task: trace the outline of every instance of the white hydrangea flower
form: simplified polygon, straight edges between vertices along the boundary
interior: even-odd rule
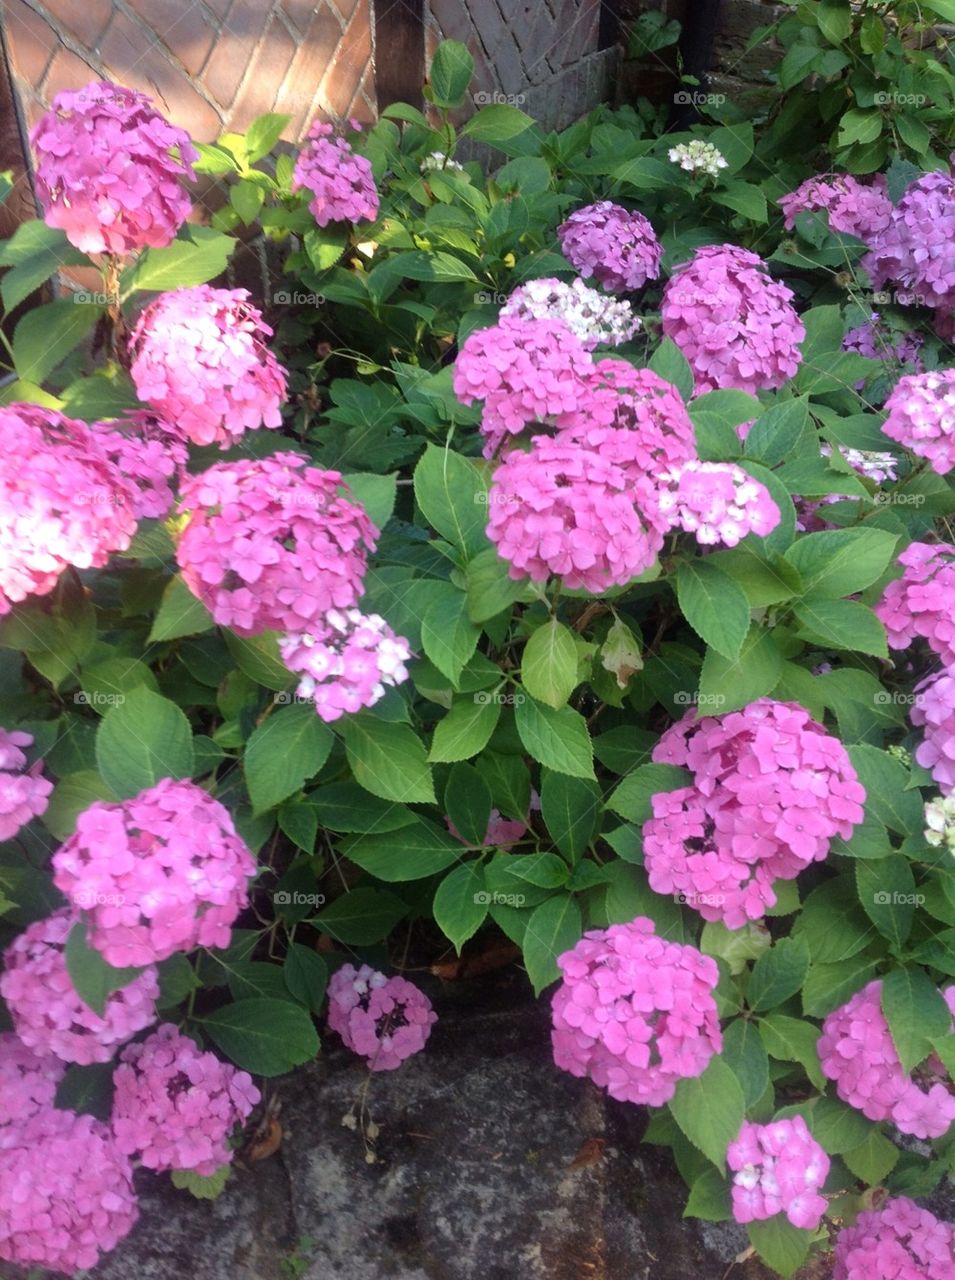
[[[561,320],[587,349],[591,349],[599,345],[616,346],[628,341],[640,328],[640,319],[633,315],[630,304],[589,287],[578,277],[569,284],[556,278],[543,278],[530,281],[513,291],[501,311],[501,315],[527,320],[551,318]]]
[[[440,151],[434,151],[428,155],[421,161],[420,168],[422,173],[426,174],[437,171],[451,171],[464,172],[464,166],[450,158]]]
[[[714,178],[718,176],[720,170],[727,167],[727,160],[713,144],[699,140],[694,140],[690,142],[678,144],[669,150],[668,155],[670,161],[678,164],[681,169],[691,173],[701,173]]]
[[[955,794],[931,800],[925,804],[925,819],[926,825],[924,836],[927,843],[933,847],[944,847],[955,856]]]

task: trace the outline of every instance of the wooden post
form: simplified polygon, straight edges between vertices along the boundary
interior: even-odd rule
[[[373,15],[375,39],[374,71],[378,112],[399,100],[419,108],[423,107],[422,86],[425,76],[425,49],[424,0],[373,0]]]

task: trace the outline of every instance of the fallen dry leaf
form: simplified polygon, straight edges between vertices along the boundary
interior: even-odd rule
[[[603,1157],[606,1139],[599,1137],[592,1137],[584,1140],[573,1159],[569,1162],[568,1169],[592,1167]]]

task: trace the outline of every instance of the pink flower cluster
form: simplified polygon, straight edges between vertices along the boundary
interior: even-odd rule
[[[778,507],[763,484],[755,480],[736,464],[692,461],[669,470],[664,477],[669,483],[660,488],[659,507],[671,524],[693,534],[699,543],[706,545],[721,543],[732,547],[751,533],[764,537],[779,524],[781,517]]]
[[[118,1149],[106,1127],[89,1115],[47,1108],[26,1120],[0,1128],[0,1258],[24,1267],[40,1267],[68,1274],[94,1267],[102,1254],[109,1252],[128,1234],[139,1217],[130,1162]]]
[[[937,1219],[932,1213],[905,1197],[888,1199],[881,1208],[862,1212],[853,1224],[840,1232],[835,1243],[833,1280],[955,1280],[955,1226]]]
[[[230,813],[196,783],[166,778],[133,798],[119,803],[95,802],[78,816],[76,832],[53,854],[54,883],[84,916],[88,926],[88,941],[115,967],[148,965],[200,946],[227,947],[232,924],[247,901],[247,881],[255,872],[255,859],[236,832]]]
[[[634,291],[659,275],[663,250],[649,221],[640,212],[630,211],[610,201],[602,201],[576,210],[557,229],[562,254],[582,276],[595,278],[606,292]]]
[[[918,456],[928,459],[933,470],[941,476],[955,469],[955,368],[902,376],[886,402],[888,417],[882,428],[885,435],[909,449]]]
[[[299,633],[312,627],[331,609],[351,609],[362,593],[367,553],[374,548],[378,533],[361,507],[339,495],[341,475],[312,466],[306,455],[284,452],[264,459],[217,464],[186,482],[181,491],[182,508],[192,513],[177,546],[177,558],[187,584],[210,610],[217,622],[246,637],[268,629]]]
[[[874,611],[885,626],[890,647],[898,649],[909,647],[917,636],[925,638],[947,667],[955,666],[955,546],[914,542],[898,555],[898,561],[905,568],[902,577],[890,582]]]
[[[509,562],[511,578],[544,582],[552,575],[560,575],[569,588],[579,587],[598,593],[627,582],[651,566],[663,543],[662,534],[635,508],[632,482],[623,468],[595,450],[537,435],[529,452],[511,450],[495,471],[488,498],[490,513],[487,535],[497,545],[499,555]]]
[[[130,507],[136,520],[165,518],[176,500],[170,483],[185,466],[188,456],[186,447],[176,436],[175,429],[155,414],[145,410],[128,412],[120,418],[96,423],[92,429],[105,455],[124,479],[130,491]]]
[[[234,1153],[227,1142],[232,1131],[248,1118],[261,1096],[248,1074],[220,1061],[215,1054],[202,1051],[171,1023],[163,1023],[148,1039],[126,1047],[114,1075],[115,1092],[111,1126],[118,1150],[128,1156],[138,1155],[145,1167],[157,1170],[190,1170],[206,1178],[231,1161]]]
[[[128,984],[107,997],[102,1017],[93,1011],[76,993],[65,963],[64,948],[75,919],[66,909],[31,925],[14,939],[4,954],[4,970],[0,976],[0,994],[8,1005],[16,1033],[25,1046],[41,1054],[51,1053],[65,1061],[86,1064],[109,1061],[117,1047],[156,1020],[155,1001],[159,994],[157,970],[150,966]]]
[[[191,211],[191,201],[182,188],[181,178],[195,178],[192,164],[199,156],[185,132],[172,126],[152,108],[148,96],[106,81],[59,93],[30,136],[36,157],[35,188],[47,225],[62,229],[71,243],[82,252],[128,255],[144,248],[168,246]]]
[[[764,262],[755,254],[731,244],[702,246],[691,260],[676,269],[664,290],[661,308],[663,332],[679,346],[693,370],[697,394],[716,389],[736,388],[750,393],[779,387],[796,373],[802,358],[800,347],[806,331],[792,304],[793,294],[786,286],[771,279]]]
[[[589,1077],[617,1100],[661,1107],[673,1097],[679,1079],[701,1076],[713,1055],[723,1047],[714,992],[719,976],[716,961],[690,946],[669,942],[656,936],[653,921],[639,916],[631,922],[587,932],[574,948],[557,957],[563,978],[552,1001],[552,1044],[556,1065],[579,1077]]]
[[[370,162],[364,157],[355,153],[349,143],[341,137],[332,137],[333,127],[329,123],[315,122],[310,128],[306,142],[297,159],[292,180],[292,191],[307,189],[313,196],[308,207],[319,227],[326,227],[330,222],[372,220],[377,216],[380,201]],[[353,128],[360,128],[354,121]]]
[[[524,822],[504,818],[498,808],[493,808],[490,813],[485,834],[481,843],[483,847],[509,847],[518,842],[527,830],[527,826]],[[470,845],[470,841],[464,838],[446,814],[445,821],[448,831],[463,844]]]
[[[381,616],[363,614],[357,609],[340,610],[330,609],[325,615],[321,626],[304,633],[284,636],[279,643],[283,661],[290,671],[303,676],[296,689],[297,697],[313,699],[318,715],[326,722],[335,721],[343,715],[374,705],[386,694],[386,686],[395,686],[409,678],[405,662],[411,659],[411,651],[406,640],[396,635]]]
[[[358,969],[348,963],[336,971],[328,985],[328,1027],[339,1034],[347,1048],[366,1058],[370,1071],[395,1070],[403,1061],[423,1048],[437,1019],[430,1002],[420,990],[404,978],[396,975],[389,977],[364,964]]]
[[[49,1053],[37,1053],[23,1044],[14,1033],[0,1033],[0,1127],[13,1123],[25,1121],[38,1112],[52,1107],[58,1086],[66,1070],[66,1064],[59,1058]]]
[[[688,768],[694,776],[692,785],[652,796],[653,815],[643,827],[645,862],[651,888],[662,894],[677,894],[708,921],[721,921],[732,930],[760,917],[777,901],[772,886],[775,879],[794,879],[806,866],[827,856],[833,836],[847,838],[862,819],[865,794],[843,746],[798,705],[762,698],[735,712],[696,720],[693,711],[664,732],[653,753],[654,760]]]
[[[39,406],[19,403],[0,408],[0,616],[31,594],[45,594],[52,591],[62,570],[70,564],[80,569],[105,566],[111,552],[127,548],[136,528],[131,492],[106,455],[96,434],[84,423]]]
[[[955,257],[950,250],[955,237],[955,177],[952,173],[930,172],[922,175],[909,186],[896,206],[889,226],[872,240],[870,251],[862,264],[869,273],[876,289],[891,281],[911,292],[913,301],[936,308],[950,305],[955,297]]]
[[[813,1230],[818,1227],[828,1204],[819,1191],[829,1173],[830,1161],[821,1146],[812,1136],[802,1115],[763,1125],[745,1122],[737,1138],[727,1148],[727,1164],[734,1173],[732,1192],[733,1215],[737,1222],[744,1223],[771,1218],[783,1212],[794,1227]]]
[[[225,448],[249,429],[281,426],[280,406],[285,396],[287,374],[264,343],[272,331],[249,301],[247,289],[226,290],[202,285],[163,293],[141,313],[130,339],[131,373],[138,397],[175,425],[181,436],[199,445],[217,444]]]
[[[843,340],[843,349],[869,358],[901,364],[911,364],[916,372],[922,372],[923,368],[920,354],[924,339],[916,330],[910,330],[900,334],[892,331],[880,320],[878,313],[872,313],[871,320],[848,331]]]
[[[27,770],[27,758],[22,749],[31,746],[34,740],[29,733],[5,730],[0,726],[0,842],[12,839],[23,826],[46,810],[53,783],[41,775],[42,761],[38,760]]]
[[[530,281],[512,291],[500,313],[501,320],[506,317],[525,322],[538,319],[556,319],[565,324],[588,351],[602,345],[617,346],[629,340],[640,327],[640,320],[635,316],[627,302],[610,298],[588,287],[579,277],[568,283],[555,278],[543,278]]]
[[[892,220],[893,206],[886,193],[886,182],[883,175],[879,175],[870,183],[865,183],[850,175],[836,175],[830,174],[813,177],[805,181],[794,191],[780,198],[778,202],[785,215],[785,228],[790,231],[794,228],[796,215],[801,212],[828,211],[830,228],[834,231],[851,235],[867,243],[886,230]]]
[[[876,978],[826,1017],[817,1047],[823,1074],[835,1083],[838,1096],[873,1121],[891,1120],[900,1131],[921,1139],[941,1137],[955,1120],[955,1096],[947,1086],[944,1068],[937,1058],[929,1058],[916,1080],[906,1074],[897,1055],[887,1022],[881,1008],[882,982]],[[955,985],[942,993],[955,1017]]]
[[[923,740],[914,753],[919,764],[931,770],[935,780],[944,795],[955,793],[955,670],[950,670],[929,677],[916,687],[915,701],[910,716],[912,724],[923,729]]]

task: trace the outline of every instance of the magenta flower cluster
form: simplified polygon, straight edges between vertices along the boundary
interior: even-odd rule
[[[595,279],[606,292],[634,291],[659,275],[663,250],[649,221],[640,212],[630,211],[610,201],[602,201],[575,210],[557,229],[562,254],[583,277]]]
[[[801,212],[828,211],[830,229],[851,235],[867,243],[885,231],[892,220],[893,206],[886,193],[886,182],[883,175],[878,175],[870,182],[864,182],[848,174],[814,176],[804,182],[794,191],[780,198],[778,202],[785,215],[785,228],[790,231],[794,228],[796,215]]]
[[[955,175],[937,171],[923,174],[909,185],[895,209],[889,225],[871,241],[869,253],[862,264],[868,271],[877,289],[890,282],[898,284],[911,295],[911,300],[923,305],[941,308],[951,304],[955,296],[955,257],[952,253],[952,244],[955,239]]]
[[[704,545],[720,543],[732,547],[748,535],[767,536],[779,523],[782,515],[767,488],[736,464],[690,461],[665,473],[668,483],[661,486],[659,498],[660,509],[671,525],[693,534],[698,542]]]
[[[46,809],[53,789],[53,783],[41,775],[42,761],[38,760],[28,768],[23,748],[32,746],[34,740],[31,734],[19,731],[9,731],[0,727],[0,843],[14,838],[19,830],[33,818],[42,815]]]
[[[313,700],[318,715],[326,722],[335,721],[343,715],[374,705],[386,694],[386,686],[393,687],[409,678],[405,664],[412,656],[407,640],[396,635],[380,615],[366,615],[355,609],[329,609],[320,627],[304,633],[285,636],[279,642],[283,662],[290,671],[302,677],[296,689],[297,697]]]
[[[358,969],[347,963],[336,971],[328,985],[328,1026],[342,1038],[347,1048],[366,1059],[370,1071],[395,1070],[403,1061],[423,1048],[437,1019],[429,1000],[417,987],[399,975],[388,977],[365,964]]]
[[[35,1114],[53,1106],[58,1086],[67,1069],[65,1061],[50,1053],[34,1051],[25,1045],[13,1032],[2,1032],[0,1036],[0,1127],[28,1119]]]
[[[946,475],[955,468],[955,369],[929,371],[903,376],[886,401],[888,416],[882,427],[884,434],[920,457],[926,458],[936,473]]]
[[[172,483],[186,465],[188,455],[186,445],[177,438],[176,429],[148,409],[128,412],[119,418],[93,424],[92,429],[100,446],[112,465],[125,480],[130,493],[129,504],[136,521],[147,518],[161,519],[169,513],[175,501]]]
[[[111,1125],[117,1149],[128,1156],[137,1155],[145,1167],[156,1170],[189,1170],[208,1178],[234,1157],[227,1140],[235,1128],[248,1118],[261,1096],[248,1074],[222,1062],[214,1053],[204,1052],[170,1023],[164,1023],[147,1039],[126,1047],[114,1075],[115,1091]]]
[[[664,334],[676,343],[692,367],[697,394],[717,389],[735,388],[749,393],[779,387],[796,373],[802,358],[800,347],[806,331],[792,304],[793,294],[786,286],[772,279],[764,262],[755,254],[731,244],[703,246],[696,251],[692,259],[675,270],[664,290],[661,313]]]
[[[377,532],[362,508],[340,494],[341,474],[316,468],[305,455],[285,452],[263,459],[217,464],[182,485],[181,506],[191,514],[177,545],[177,558],[187,585],[207,606],[217,622],[246,637],[268,629],[298,633],[312,628],[330,609],[351,609],[362,593],[367,554],[375,546]]]
[[[955,670],[949,667],[946,671],[928,677],[916,687],[915,701],[910,714],[912,724],[923,729],[923,740],[916,749],[915,756],[919,764],[931,770],[935,781],[944,795],[955,793]]]
[[[333,126],[327,123],[315,122],[310,128],[306,142],[297,159],[292,177],[292,191],[307,189],[313,196],[308,206],[318,226],[323,228],[332,222],[353,222],[375,219],[379,208],[379,197],[370,162],[363,156],[356,154],[350,144],[342,137],[333,137]]]
[[[88,941],[115,967],[148,965],[200,946],[227,947],[233,922],[248,900],[248,881],[255,871],[255,859],[237,833],[229,811],[194,782],[166,778],[131,799],[118,803],[94,802],[78,817],[76,831],[53,855],[54,883],[84,916],[88,926]]]
[[[58,94],[30,136],[36,158],[35,183],[37,196],[46,224],[63,230],[71,243],[82,252],[125,256],[149,247],[168,246],[191,211],[191,202],[180,183],[195,176],[192,166],[199,156],[185,132],[172,126],[152,108],[149,97],[106,80]]]
[[[229,446],[247,430],[281,426],[280,406],[285,396],[287,375],[264,342],[273,333],[244,289],[227,290],[202,285],[165,292],[143,310],[130,339],[131,373],[138,397],[175,425],[182,437],[200,445]]]
[[[855,825],[862,822],[865,794],[843,746],[798,705],[762,698],[735,712],[699,719],[691,712],[664,733],[653,752],[653,760],[684,767],[693,773],[692,785],[652,796],[652,816],[643,826],[645,863],[651,887],[658,893],[677,895],[709,921],[721,921],[732,930],[760,917],[777,901],[772,886],[775,879],[794,879],[806,866],[827,856],[831,840],[838,835],[848,840]]]
[[[889,647],[897,649],[907,648],[917,637],[925,638],[947,668],[955,665],[955,547],[944,543],[936,544],[913,542],[897,557],[903,568],[902,576],[888,584],[874,611],[886,628]]]
[[[843,1228],[836,1240],[833,1262],[833,1280],[955,1280],[955,1226],[936,1218],[929,1210],[922,1208],[906,1197],[889,1198],[880,1208],[863,1211],[851,1226]]]
[[[817,1047],[823,1075],[834,1082],[840,1098],[875,1122],[890,1120],[902,1132],[923,1139],[939,1137],[946,1133],[955,1119],[955,1094],[950,1092],[943,1065],[931,1057],[915,1079],[903,1070],[881,1007],[882,982],[876,978],[825,1018]],[[943,993],[955,1017],[955,985]]]
[[[819,1192],[829,1173],[830,1161],[823,1149],[812,1136],[802,1115],[765,1124],[744,1123],[738,1136],[729,1146],[726,1154],[727,1164],[734,1174],[732,1182],[732,1207],[735,1220],[741,1223],[769,1219],[783,1212],[794,1227],[812,1230],[818,1228],[827,1206],[826,1200]]]
[[[587,932],[574,948],[557,957],[563,978],[552,1001],[552,1044],[556,1065],[579,1077],[589,1077],[617,1100],[660,1107],[672,1098],[679,1080],[700,1076],[714,1054],[723,1047],[714,992],[719,976],[716,962],[691,946],[669,942],[657,936],[652,920],[639,916],[631,922]]]
[[[917,373],[924,371],[920,353],[924,342],[923,336],[913,329],[899,334],[892,331],[882,321],[878,313],[873,312],[869,321],[848,331],[843,340],[843,349],[869,358],[897,364],[910,364]]]

